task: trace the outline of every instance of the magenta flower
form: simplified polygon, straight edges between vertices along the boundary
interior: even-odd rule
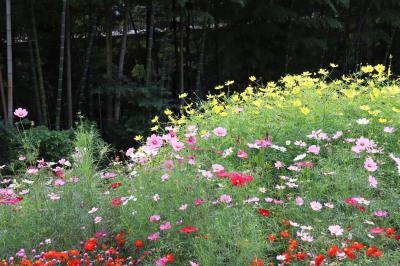
[[[223,137],[227,135],[227,131],[226,129],[221,127],[218,127],[214,129],[213,132],[216,136],[221,137]]]
[[[24,118],[28,115],[28,111],[25,109],[21,108],[18,108],[14,111],[14,115],[20,118]]]
[[[150,216],[149,221],[152,222],[159,221],[160,219],[160,215],[157,214],[155,215]]]
[[[229,203],[232,201],[231,196],[226,194],[222,194],[224,195],[221,195],[219,200],[222,202]]]
[[[160,232],[157,232],[153,233],[148,236],[148,240],[153,241],[157,240],[160,236]]]
[[[383,210],[377,210],[379,211],[375,211],[374,214],[375,217],[386,217],[388,216],[388,212]]]
[[[244,151],[243,150],[239,150],[237,153],[237,157],[244,159],[247,159],[248,158],[248,154]]]
[[[371,176],[368,176],[368,181],[371,187],[376,188],[377,188],[378,181],[377,181],[375,177]]]
[[[171,229],[171,223],[169,222],[165,222],[167,223],[161,224],[159,228],[161,229],[159,230],[167,230]]]

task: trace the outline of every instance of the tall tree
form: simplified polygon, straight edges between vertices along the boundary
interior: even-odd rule
[[[184,93],[185,90],[184,85],[185,87],[184,80],[184,42],[183,27],[184,11],[182,6],[181,9],[180,15],[179,34],[179,93]]]
[[[4,88],[3,77],[2,69],[2,65],[0,62],[0,95],[1,99],[3,115],[3,120],[5,124],[7,120],[7,110],[5,94]],[[2,58],[0,53],[0,61],[1,63],[2,62]]]
[[[61,26],[60,37],[60,54],[59,63],[58,84],[57,91],[56,112],[56,117],[55,128],[56,130],[60,130],[60,126],[62,102],[62,95],[63,81],[64,63],[64,59],[65,37],[65,26],[66,14],[67,0],[62,0]]]
[[[66,65],[67,93],[68,115],[68,127],[71,128],[73,127],[73,110],[72,87],[72,83],[71,62],[71,19],[70,8],[68,4],[67,8],[67,12],[66,17],[67,17],[66,36]]]
[[[106,19],[106,74],[107,82],[111,84],[113,76],[112,71],[112,7],[110,4],[108,13]],[[112,122],[113,118],[113,94],[109,92],[106,95],[106,121],[109,126]]]
[[[11,2],[10,0],[6,0],[6,31],[7,39],[6,37],[7,43],[7,70],[8,92],[8,98],[7,96],[8,101],[7,105],[8,109],[8,122],[12,125],[13,117],[13,68],[12,47],[12,35],[11,14]]]
[[[126,49],[127,45],[128,26],[129,14],[129,0],[126,0],[125,3],[124,17],[123,24],[123,32],[121,44],[120,55],[118,69],[118,79],[120,83],[122,83],[124,66],[125,62]],[[114,115],[114,122],[119,122],[121,109],[121,95],[119,91],[116,92],[116,97]]]
[[[36,63],[35,64],[32,41],[33,40],[29,40],[29,55],[31,68],[33,85],[35,96],[35,100],[36,112],[38,117],[38,121],[41,125],[43,122],[43,118],[41,106],[40,102],[40,98],[38,84],[37,78]]]
[[[145,82],[148,87],[151,81],[152,73],[152,50],[153,44],[154,24],[154,19],[153,2],[152,0],[148,0],[147,9],[148,18],[147,33],[147,42],[146,63],[146,78]]]
[[[43,116],[43,124],[47,126],[50,125],[49,115],[48,114],[47,99],[44,84],[43,71],[42,66],[41,53],[40,53],[38,37],[36,22],[36,17],[34,9],[35,1],[36,0],[31,0],[30,3],[31,14],[32,30],[32,41],[33,41],[36,65],[39,93],[41,109],[42,109],[41,112]]]

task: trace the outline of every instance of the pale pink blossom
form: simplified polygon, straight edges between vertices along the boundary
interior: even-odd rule
[[[218,164],[213,164],[212,166],[213,172],[217,173],[223,171],[224,169],[224,167],[222,165]]]
[[[14,115],[20,118],[24,118],[28,115],[28,111],[25,109],[21,108],[17,108],[16,110],[15,108]]]
[[[343,235],[343,231],[345,231],[338,225],[330,225],[328,228],[329,231],[331,235],[338,236],[339,236]]]
[[[376,171],[378,167],[375,161],[371,158],[367,158],[364,163],[364,166],[367,171],[372,172]]]
[[[214,129],[213,132],[216,136],[221,137],[223,137],[227,135],[227,131],[226,129],[221,127],[218,127]]]
[[[317,201],[312,201],[310,204],[310,208],[311,206],[312,210],[316,211],[320,211],[322,208],[323,207],[321,203]]]
[[[159,221],[161,217],[159,216],[161,215],[155,214],[157,215],[153,215],[149,217],[149,221],[152,222]]]
[[[296,197],[295,201],[296,205],[301,206],[304,204],[304,200],[300,197]]]
[[[377,188],[377,186],[378,182],[376,178],[372,176],[368,176],[368,181],[371,187],[376,188]]]
[[[313,145],[308,148],[308,152],[309,152],[315,155],[318,155],[320,151],[320,147],[315,145]]]

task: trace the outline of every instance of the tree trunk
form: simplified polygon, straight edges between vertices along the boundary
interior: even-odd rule
[[[183,26],[183,18],[184,16],[183,9],[182,7],[180,18],[180,23],[179,27],[180,35],[179,56],[179,92],[180,94],[184,93],[185,90],[184,85],[184,54],[183,49],[184,45]]]
[[[85,96],[85,89],[87,81],[89,68],[90,66],[90,62],[92,51],[94,40],[94,39],[96,32],[96,23],[94,19],[90,19],[92,20],[91,25],[91,29],[89,35],[89,40],[88,45],[86,51],[85,59],[85,63],[83,72],[80,83],[79,93],[78,110],[82,112],[82,107]]]
[[[72,87],[71,66],[71,24],[70,9],[68,5],[67,10],[67,18],[66,39],[66,66],[67,88],[67,92],[68,114],[68,128],[72,128],[73,126],[73,106],[72,91]]]
[[[106,70],[107,82],[110,84],[112,80],[112,23],[112,13],[111,11],[107,17],[106,24]],[[108,92],[106,94],[106,121],[108,127],[112,122],[113,118],[113,94]]]
[[[208,21],[206,18],[205,21],[203,25],[203,29],[202,33],[200,49],[199,58],[197,69],[196,78],[196,92],[197,96],[201,99],[203,97],[202,78],[204,67],[205,47],[206,43],[207,29],[207,25]]]
[[[12,42],[11,21],[11,0],[6,0],[6,25],[7,47],[7,70],[8,92],[8,105],[7,103],[8,111],[8,115],[7,113],[8,119],[8,123],[12,124],[13,118],[13,68],[12,47]]]
[[[129,17],[129,1],[126,1],[125,4],[123,27],[123,34],[121,44],[118,72],[118,79],[121,84],[122,82],[124,65],[125,61],[126,50],[127,44],[128,21]],[[121,104],[120,93],[118,90],[116,93],[116,97],[114,115],[114,122],[118,123],[120,118],[120,112]]]
[[[38,40],[38,37],[36,25],[36,19],[34,9],[34,4],[35,0],[31,0],[30,5],[31,12],[32,26],[32,36],[33,40],[35,57],[37,66],[36,68],[37,72],[39,92],[42,111],[41,110],[43,117],[43,124],[49,127],[50,123],[48,112],[47,102],[45,89],[44,84],[44,80],[43,75],[41,58]]]
[[[150,86],[149,85],[151,81],[152,73],[152,51],[153,43],[154,23],[153,4],[153,0],[149,0],[148,7],[147,5],[148,19],[148,25],[147,30],[148,28],[147,37],[147,43],[146,64],[146,86]]]
[[[63,78],[64,66],[64,55],[65,33],[65,26],[66,12],[67,0],[63,0],[61,19],[61,23],[60,44],[60,58],[59,63],[58,84],[57,92],[56,111],[56,117],[55,128],[56,130],[60,130],[60,126],[62,97]]]
[[[1,64],[0,65],[0,93],[2,105],[3,117],[4,123],[6,123],[7,119],[7,110],[5,94],[3,80],[3,75],[2,71]],[[0,57],[0,61],[1,63],[1,55]]]
[[[32,40],[29,40],[29,55],[31,68],[32,74],[32,78],[35,96],[36,110],[39,124],[42,124],[43,122],[43,118],[41,110],[40,98],[38,86],[37,75],[36,66],[34,58],[32,42]]]

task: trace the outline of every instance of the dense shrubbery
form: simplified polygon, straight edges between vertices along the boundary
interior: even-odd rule
[[[328,71],[285,76],[278,82],[261,83],[254,77],[250,77],[251,84],[241,93],[228,94],[231,81],[216,87],[219,94],[209,97],[194,110],[191,104],[182,107],[181,115],[175,116],[168,110],[164,111],[170,122],[164,126],[157,117],[153,119],[153,131],[158,132],[142,142],[140,135],[134,138],[143,145],[136,150],[130,148],[126,153],[127,161],[113,160],[106,169],[99,168],[98,163],[108,150],[101,144],[95,144],[98,137],[93,130],[81,127],[75,132],[74,151],[70,162],[62,159],[54,164],[39,160],[34,166],[27,163],[15,181],[3,181],[4,186],[14,184],[1,191],[0,202],[0,255],[14,257],[14,261],[28,265],[28,258],[41,265],[46,261],[68,261],[69,265],[93,262],[107,261],[113,265],[132,264],[155,265],[258,265],[312,262],[317,265],[328,263],[391,265],[400,261],[398,213],[400,161],[399,139],[400,93],[399,82],[379,65],[362,67],[360,73],[330,81]]]

